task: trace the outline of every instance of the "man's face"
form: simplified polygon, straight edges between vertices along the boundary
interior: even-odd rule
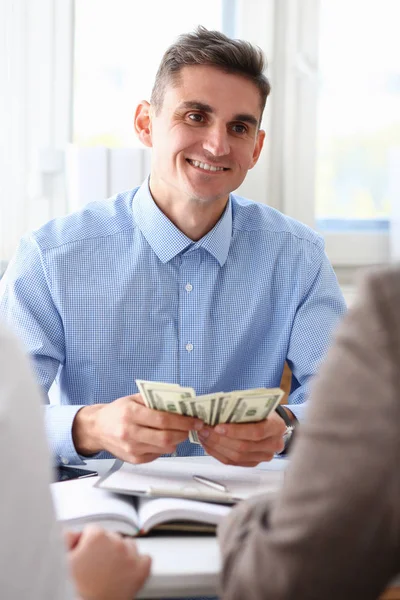
[[[182,69],[176,87],[171,84],[166,87],[162,106],[156,115],[154,108],[150,107],[148,144],[153,149],[150,185],[156,199],[171,200],[178,195],[206,203],[226,200],[230,192],[240,186],[249,170],[257,161],[263,144],[264,132],[258,129],[261,113],[259,90],[254,83],[239,75],[228,74],[212,66],[189,66]]]

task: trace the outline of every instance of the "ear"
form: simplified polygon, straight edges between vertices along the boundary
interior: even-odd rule
[[[265,135],[265,131],[263,130],[259,130],[257,136],[257,138],[253,152],[252,160],[250,168],[253,168],[257,162],[264,144]]]
[[[151,130],[151,125],[150,104],[146,101],[142,101],[137,107],[135,113],[134,121],[134,125],[135,131],[138,137],[143,144],[148,147],[152,147]]]

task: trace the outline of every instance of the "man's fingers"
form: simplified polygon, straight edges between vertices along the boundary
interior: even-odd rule
[[[143,454],[135,454],[130,456],[126,455],[124,460],[131,463],[132,464],[143,464],[151,462],[155,460],[160,457],[162,453],[147,453]]]
[[[283,420],[278,415],[274,415],[267,419],[256,423],[223,424],[215,426],[215,432],[219,434],[233,439],[250,440],[256,442],[272,437],[282,437],[286,430],[286,426]]]
[[[187,439],[187,431],[160,430],[144,427],[140,427],[134,440],[145,446],[145,450],[150,452],[162,449],[167,452],[170,451],[174,451],[176,445]]]
[[[207,453],[212,456],[218,460],[222,463],[227,465],[231,465],[247,467],[255,467],[261,462],[267,461],[272,459],[274,455],[262,455],[262,458],[258,457],[257,459],[252,455],[246,455],[239,457],[235,459],[231,458],[225,454],[225,449],[210,447],[206,444],[202,444]]]
[[[239,455],[242,455],[257,452],[273,453],[282,451],[284,444],[282,436],[268,437],[259,441],[254,441],[251,439],[244,439],[231,437],[220,435],[214,430],[211,428],[206,428],[201,432],[199,432],[199,438],[202,444],[206,444],[209,446],[229,449],[231,452],[235,452]]]
[[[122,450],[123,459],[134,464],[146,463],[154,460],[164,454],[172,453],[176,450],[176,446],[187,438],[187,432],[161,431],[134,425],[131,436],[125,438],[121,443],[120,450]],[[149,440],[151,443],[147,443],[143,440]]]
[[[277,415],[269,421],[262,421],[257,423],[239,424],[226,424],[213,427],[205,427],[199,434],[199,438],[206,451],[225,464],[233,464],[243,466],[254,466],[264,461],[270,461],[276,453],[281,452],[284,448],[283,434],[287,428],[282,419]]]
[[[210,445],[204,442],[203,447],[207,452],[217,458],[216,453],[225,459],[226,463],[224,464],[232,464],[242,466],[254,466],[260,463],[260,462],[269,461],[274,457],[275,451],[267,450],[248,452],[240,452],[231,448],[218,445]]]
[[[141,404],[145,406],[146,406],[146,404],[141,394],[134,394],[136,395],[132,395],[131,397],[136,403]]]

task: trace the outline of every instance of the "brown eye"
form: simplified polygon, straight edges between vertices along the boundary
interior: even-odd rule
[[[241,124],[236,124],[232,126],[232,130],[236,133],[237,133],[241,134],[246,133],[247,129],[246,126],[245,126]]]
[[[188,118],[194,122],[199,123],[203,121],[203,116],[197,113],[190,113],[188,116]]]

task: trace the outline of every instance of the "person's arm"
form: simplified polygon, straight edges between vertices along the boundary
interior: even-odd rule
[[[400,387],[398,373],[400,362],[400,272],[371,276],[361,290],[359,302],[345,319],[339,331],[336,342],[313,385],[307,421],[300,427],[282,492],[270,512],[263,497],[238,505],[218,530],[223,558],[222,595],[223,600],[250,600],[294,598],[298,600],[316,598],[349,600],[355,598],[376,599],[387,582],[398,570],[399,541],[399,488],[398,463],[400,440],[398,429],[400,418]]]
[[[325,356],[332,341],[333,335],[340,320],[346,312],[346,305],[335,274],[326,254],[322,243],[314,245],[307,256],[308,268],[308,275],[304,282],[304,288],[302,298],[294,317],[287,354],[287,361],[292,373],[292,384],[287,406],[298,421],[302,421],[307,409],[307,399],[309,395],[309,383],[317,372],[321,363]]]
[[[344,300],[332,268],[324,252],[322,241],[312,245],[305,257],[307,276],[296,285],[301,286],[301,300],[294,315],[287,357],[288,362],[293,374],[292,387],[288,405],[283,407],[290,419],[290,424],[297,428],[297,422],[303,419],[308,391],[309,381],[316,372],[330,344],[333,331],[346,309]],[[277,413],[273,413],[267,420],[258,423],[240,424],[226,424],[213,427],[205,427],[198,435],[206,452],[225,464],[245,466],[255,466],[261,462],[271,460],[275,454],[285,451],[282,437],[287,428],[285,422]]]
[[[65,362],[65,342],[63,324],[57,308],[57,297],[51,275],[47,270],[43,253],[32,236],[27,236],[21,240],[19,247],[0,284],[0,317],[6,321],[22,342],[31,359],[37,375],[37,379],[44,392],[46,405],[45,410],[46,430],[52,453],[58,462],[67,461],[71,464],[82,464],[82,460],[75,449],[72,437],[72,426],[76,413],[85,405],[65,405],[51,404],[47,395],[60,367]]]
[[[0,597],[9,600],[18,600],[22,598],[64,600],[74,598],[72,587],[68,582],[59,528],[56,522],[49,487],[51,468],[45,437],[38,389],[28,366],[28,362],[12,336],[0,328],[0,453],[2,461],[1,484],[0,537]]]

